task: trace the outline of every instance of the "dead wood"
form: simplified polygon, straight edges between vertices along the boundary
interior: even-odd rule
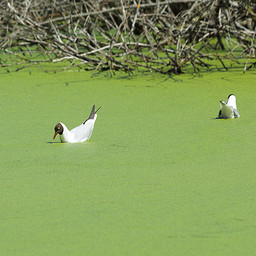
[[[228,70],[225,60],[237,63],[242,63],[244,71],[255,67],[255,48],[256,6],[255,1],[207,0],[198,1],[194,0],[147,0],[143,1],[125,0],[47,0],[43,1],[35,0],[12,1],[0,0],[0,48],[4,54],[0,56],[0,66],[6,66],[15,65],[24,66],[49,62],[61,62],[66,63],[64,69],[75,67],[97,71],[109,70],[111,74],[118,70],[122,70],[129,73],[136,69],[142,68],[151,71],[163,73],[182,73],[190,64],[196,72],[202,67],[209,67],[212,59],[218,61],[224,69]],[[35,61],[35,54],[40,53],[39,57]],[[223,54],[217,53],[218,49],[223,51]],[[241,62],[244,57],[245,62]]]

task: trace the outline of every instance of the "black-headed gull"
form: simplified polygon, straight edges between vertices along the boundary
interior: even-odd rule
[[[58,135],[59,133],[61,142],[74,143],[87,141],[91,137],[96,119],[97,117],[97,111],[102,107],[99,107],[95,112],[95,105],[93,105],[90,115],[86,121],[85,121],[80,125],[76,127],[69,131],[69,130],[63,123],[59,122],[54,128],[55,132],[53,139]]]
[[[231,94],[230,94],[226,102],[222,101],[219,102],[221,103],[220,105],[219,118],[229,119],[236,118],[240,117],[240,115],[237,109],[236,103],[236,99],[235,95]]]

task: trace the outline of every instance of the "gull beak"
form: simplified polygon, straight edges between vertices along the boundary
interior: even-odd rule
[[[59,131],[55,132],[53,139],[54,140],[58,133],[58,132]]]

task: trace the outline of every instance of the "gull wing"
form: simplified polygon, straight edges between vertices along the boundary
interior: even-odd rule
[[[73,135],[76,142],[82,142],[86,141],[91,137],[96,119],[97,119],[97,111],[102,107],[99,107],[95,112],[95,105],[93,105],[91,112],[87,120],[86,120],[79,126],[74,128],[70,131]]]
[[[222,112],[221,109],[219,110],[218,118],[220,118],[222,114]],[[222,107],[221,107],[222,108]]]
[[[74,134],[74,139],[79,142],[83,142],[87,140],[91,137],[93,131],[95,120],[96,122],[97,114],[95,114],[94,117],[94,119],[89,119],[84,123],[77,127],[76,127],[70,131],[70,132]]]
[[[96,114],[101,107],[99,107],[95,112],[95,105],[93,105],[90,115],[89,115],[88,119],[87,119],[82,123],[85,124],[88,120],[93,119],[94,119],[95,114]]]
[[[239,118],[240,116],[240,115],[237,109],[233,109],[234,115],[235,118]]]

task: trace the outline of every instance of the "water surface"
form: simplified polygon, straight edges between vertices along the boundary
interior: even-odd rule
[[[24,70],[16,73],[2,73],[0,80],[1,154],[0,205],[1,241],[0,250],[3,255],[224,255],[253,255],[255,248],[255,211],[256,160],[255,156],[256,108],[255,72],[247,72],[244,76],[241,72],[206,72],[198,76],[186,75],[170,77],[146,74],[137,74],[131,78],[119,73],[112,79],[103,75],[91,79],[91,73],[81,72],[67,72],[48,74],[38,70]],[[58,143],[52,140],[55,124],[61,121],[71,128],[78,125],[87,118],[93,104],[101,107],[90,142],[75,144]],[[225,99],[231,93],[235,94],[241,118],[234,120],[218,120],[219,100]]]

